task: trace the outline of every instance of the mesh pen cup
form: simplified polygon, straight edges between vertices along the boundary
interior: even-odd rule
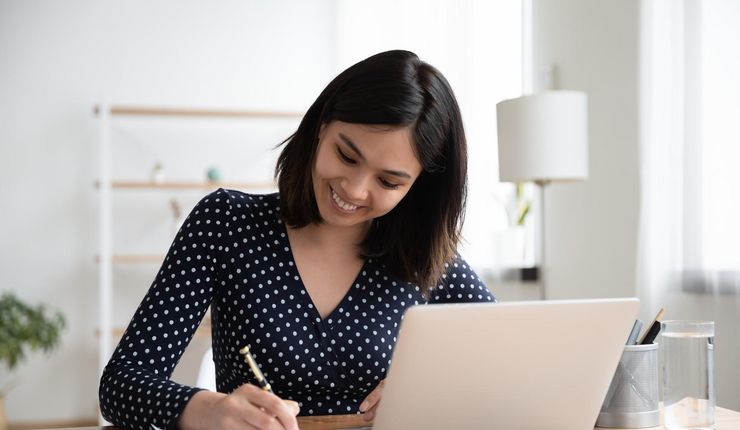
[[[658,426],[660,421],[659,400],[659,384],[658,375],[659,367],[658,344],[653,343],[646,345],[626,345],[606,395],[596,423],[597,427],[616,428],[641,428]]]

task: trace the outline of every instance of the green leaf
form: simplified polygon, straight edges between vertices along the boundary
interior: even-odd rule
[[[40,349],[47,352],[58,346],[61,339],[61,334],[66,325],[65,317],[59,312],[50,312],[42,305],[32,307],[21,301],[11,293],[4,293],[0,298],[0,362],[6,363],[11,370],[25,359],[26,353]]]
[[[528,200],[521,205],[519,212],[519,215],[517,219],[517,224],[520,225],[524,225],[527,216],[529,212],[531,207],[531,204]]]

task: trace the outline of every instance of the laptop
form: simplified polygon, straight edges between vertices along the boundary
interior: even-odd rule
[[[636,298],[416,306],[407,311],[402,324],[373,426],[374,430],[409,429],[543,429],[592,430],[605,395],[638,311],[639,302]]]

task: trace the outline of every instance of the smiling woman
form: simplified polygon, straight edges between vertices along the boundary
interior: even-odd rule
[[[331,82],[309,109],[295,134],[288,139],[279,158],[276,171],[282,196],[281,209],[287,225],[299,228],[321,221],[323,216],[316,196],[321,190],[316,188],[315,171],[307,169],[323,151],[317,149],[325,131],[339,134],[341,128],[353,123],[352,132],[359,133],[358,123],[364,125],[362,136],[372,141],[362,146],[379,154],[393,147],[404,158],[394,160],[391,164],[405,165],[409,175],[405,182],[409,185],[386,195],[398,198],[389,200],[395,210],[374,216],[362,240],[361,253],[366,257],[378,258],[401,278],[416,283],[425,291],[443,274],[444,266],[456,252],[465,207],[467,180],[467,146],[459,107],[448,82],[440,72],[409,51],[389,51],[368,58],[347,69]],[[393,170],[393,166],[369,165],[356,153],[357,143],[347,137],[349,130],[339,142],[330,142],[344,152],[338,152],[339,158],[353,155],[367,167]],[[385,140],[400,142],[401,146],[389,144],[380,151],[378,143]],[[417,177],[410,177],[419,168],[412,165],[414,158],[421,170]],[[353,163],[354,159],[345,158],[344,163]],[[389,163],[390,153],[382,161]],[[381,183],[386,179],[379,177],[377,181]]]
[[[303,415],[362,413],[367,421],[374,417],[404,311],[415,304],[495,301],[492,294],[456,252],[466,198],[466,144],[458,103],[441,73],[409,51],[388,51],[359,62],[336,77],[313,103],[295,133],[285,141],[276,169],[280,193],[258,196],[221,189],[203,198],[188,216],[173,243],[161,269],[129,325],[100,380],[101,413],[114,424],[128,428],[228,429],[297,428],[295,402]],[[218,393],[181,385],[168,379],[209,305],[211,309],[213,352]],[[239,351],[248,346],[273,392],[264,391],[249,383],[255,380]]]
[[[316,195],[316,201],[322,220],[329,225],[354,225],[360,232],[359,240],[364,236],[367,223],[390,212],[408,192],[421,171],[411,140],[411,132],[407,127],[389,130],[371,126],[335,121],[322,128],[313,173],[313,189]]]

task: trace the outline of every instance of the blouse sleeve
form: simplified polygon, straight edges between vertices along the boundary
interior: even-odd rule
[[[154,281],[140,304],[103,372],[99,388],[100,409],[104,418],[117,426],[133,429],[150,429],[152,424],[160,428],[174,428],[178,417],[191,397],[201,389],[177,384],[169,379],[174,369],[211,303],[215,286],[218,282],[218,269],[223,251],[222,225],[227,225],[230,208],[227,193],[220,189],[202,199],[189,214],[175,238]]]
[[[436,288],[431,292],[429,302],[431,304],[456,303],[487,302],[497,302],[496,298],[476,274],[462,258],[458,257],[450,263],[446,264],[446,270]]]

